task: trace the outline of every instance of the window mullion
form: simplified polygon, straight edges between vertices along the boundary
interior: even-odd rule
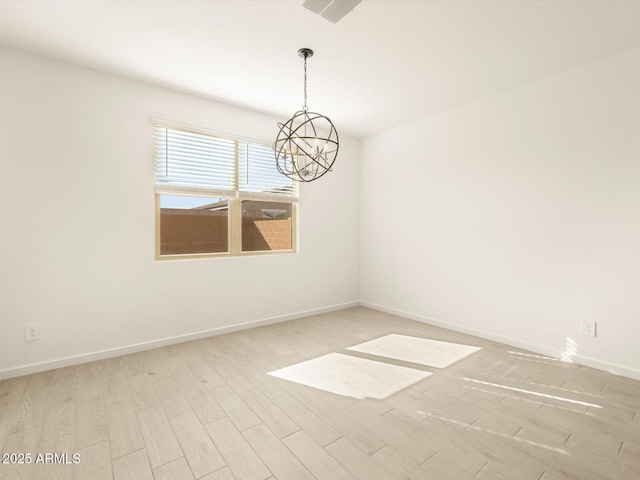
[[[233,168],[234,176],[233,182],[234,182],[233,188],[237,193],[239,190],[239,160],[240,162],[239,142],[235,140],[234,144],[235,148],[234,149],[234,164]]]
[[[232,255],[241,255],[242,239],[242,202],[238,197],[229,200],[229,253]]]

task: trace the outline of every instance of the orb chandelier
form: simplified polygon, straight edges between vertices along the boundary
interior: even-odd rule
[[[304,107],[298,111],[285,123],[278,123],[279,131],[274,146],[277,168],[279,172],[298,182],[310,182],[321,177],[330,170],[336,159],[339,147],[338,133],[330,119],[322,114],[308,111],[307,102],[307,59],[315,53],[309,48],[298,49],[298,55],[304,59]]]

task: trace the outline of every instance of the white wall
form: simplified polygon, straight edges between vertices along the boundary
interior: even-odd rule
[[[361,301],[380,308],[533,349],[545,353],[570,355],[566,344],[576,342],[575,360],[640,378],[640,138],[640,50],[636,49],[431,117],[397,127],[363,139],[361,167]],[[592,339],[579,333],[582,320],[598,321],[598,336]]]
[[[299,212],[299,254],[154,262],[153,130],[149,118],[158,117],[262,140],[274,140],[278,119],[137,82],[0,47],[0,203],[3,212],[0,229],[0,378],[58,365],[59,359],[272,318],[283,319],[303,312],[329,309],[358,300],[359,140],[342,135],[340,155],[333,172],[316,184],[302,185]],[[39,322],[41,340],[24,343],[24,324]]]

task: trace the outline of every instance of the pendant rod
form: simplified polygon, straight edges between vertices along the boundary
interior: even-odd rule
[[[303,110],[304,112],[308,111],[307,100],[307,58],[311,57],[314,53],[312,49],[306,48],[302,48],[298,50],[298,55],[304,59],[304,103]]]

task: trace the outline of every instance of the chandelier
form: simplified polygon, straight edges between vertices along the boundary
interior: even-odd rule
[[[339,146],[338,134],[333,124],[329,118],[321,114],[308,111],[307,102],[307,59],[315,53],[309,48],[298,49],[298,55],[304,59],[304,107],[298,111],[285,123],[278,123],[279,131],[274,146],[277,168],[279,172],[298,182],[310,182],[321,177],[330,170],[336,159]]]

